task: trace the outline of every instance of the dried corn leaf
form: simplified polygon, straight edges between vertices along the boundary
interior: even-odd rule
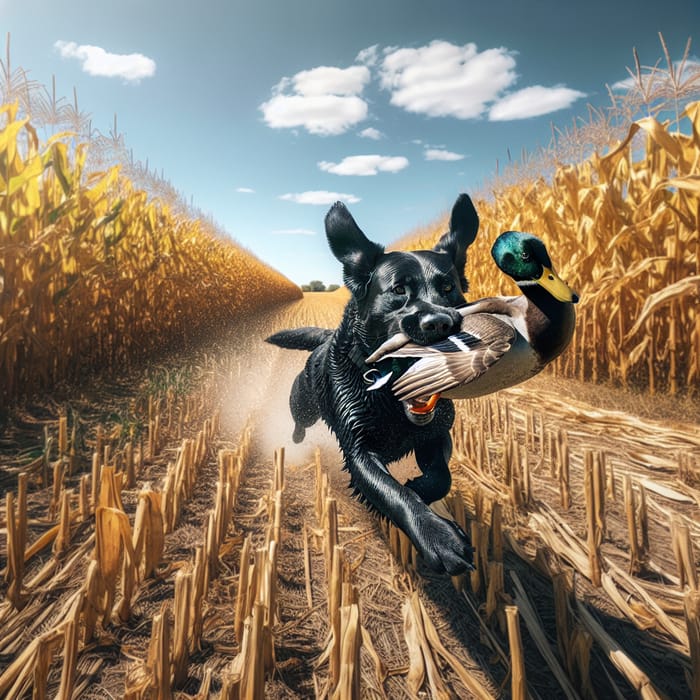
[[[696,294],[700,293],[700,274],[682,279],[649,296],[634,324],[628,332],[626,338],[629,338],[635,334],[650,315],[660,307],[676,299],[685,297],[691,294]]]

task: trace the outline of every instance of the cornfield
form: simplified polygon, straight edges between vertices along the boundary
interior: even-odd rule
[[[543,239],[559,272],[580,295],[575,336],[568,351],[557,360],[552,369],[558,376],[641,387],[652,394],[659,392],[697,394],[700,389],[700,202],[700,102],[688,104],[684,114],[688,135],[648,116],[632,123],[626,138],[604,156],[594,155],[583,163],[557,167],[551,182],[540,179],[494,191],[494,201],[475,201],[481,222],[480,234],[468,254],[469,299],[496,294],[514,294],[514,288],[496,269],[489,254],[492,241],[504,230],[530,231]],[[443,222],[400,241],[401,248],[431,248],[445,228]],[[638,133],[644,136],[642,148],[636,148]]]
[[[17,104],[0,107],[0,201],[0,400],[4,405],[22,394],[53,387],[58,381],[76,379],[80,373],[101,369],[112,371],[124,366],[136,354],[147,354],[172,345],[181,345],[257,308],[300,297],[301,291],[287,279],[229,241],[216,238],[203,221],[172,214],[167,205],[134,188],[115,167],[103,173],[85,174],[86,144],[74,143],[68,134],[56,135],[42,146],[28,118],[17,118]]]
[[[377,518],[351,497],[336,444],[322,425],[310,429],[304,446],[290,445],[289,387],[306,358],[263,343],[272,330],[306,325],[337,326],[348,292],[303,296],[287,280],[215,234],[208,224],[135,187],[117,168],[89,172],[89,146],[64,133],[41,145],[31,122],[5,104],[0,139],[0,402],[16,401],[0,434],[0,697],[91,700],[107,696],[137,699],[387,698],[700,697],[700,442],[696,423],[646,418],[571,398],[545,377],[498,394],[455,404],[451,494],[431,507],[471,534],[476,570],[453,578],[428,573],[404,533]],[[561,376],[676,393],[697,391],[699,354],[700,102],[685,107],[686,134],[649,116],[635,122],[619,145],[578,165],[561,165],[552,178],[499,188],[494,202],[476,201],[483,227],[467,262],[471,298],[514,291],[490,261],[491,240],[505,228],[529,229],[544,239],[560,272],[582,296],[575,340],[551,371]],[[396,245],[429,248],[445,227],[443,222]],[[387,467],[401,482],[416,475],[411,460]],[[75,381],[98,367],[110,372],[88,383]],[[187,352],[158,353],[166,344]]]

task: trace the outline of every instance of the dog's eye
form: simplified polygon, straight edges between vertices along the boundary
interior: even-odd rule
[[[448,283],[443,286],[443,292],[445,293],[449,293],[453,291],[454,287],[453,283]]]
[[[402,285],[397,285],[393,287],[391,291],[395,294],[398,295],[405,295],[406,291],[405,287]]]

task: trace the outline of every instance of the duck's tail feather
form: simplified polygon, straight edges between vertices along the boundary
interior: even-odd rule
[[[288,349],[312,351],[324,343],[333,335],[334,330],[316,327],[302,327],[304,328],[282,330],[266,338],[266,342]]]

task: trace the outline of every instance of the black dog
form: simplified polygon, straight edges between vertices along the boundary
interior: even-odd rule
[[[334,331],[314,327],[280,331],[266,340],[281,347],[313,351],[301,373],[295,378],[290,397],[291,412],[296,423],[293,440],[301,443],[306,429],[321,417],[337,436],[356,494],[403,530],[432,569],[457,574],[472,566],[470,539],[456,524],[437,515],[427,505],[447,494],[452,483],[448,465],[452,449],[449,432],[455,416],[452,402],[442,398],[433,406],[399,402],[389,390],[367,391],[367,387],[376,377],[364,360],[393,334],[403,330],[414,343],[429,345],[460,329],[461,318],[454,308],[464,305],[466,252],[478,231],[478,216],[468,195],[460,195],[451,212],[450,229],[431,251],[385,253],[383,247],[368,240],[343,204],[337,202],[328,212],[325,222],[327,237],[332,252],[343,265],[343,279],[352,294],[339,327]],[[386,465],[413,452],[422,475],[402,485],[389,474]]]

